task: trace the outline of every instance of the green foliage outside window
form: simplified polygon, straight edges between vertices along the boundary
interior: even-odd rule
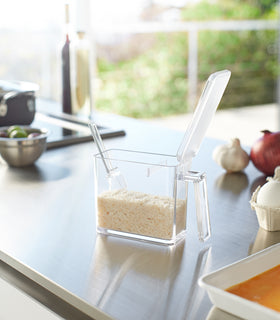
[[[142,53],[135,55],[128,59],[119,60],[114,62],[103,59],[98,59],[98,76],[100,80],[100,85],[96,95],[96,103],[98,109],[138,118],[163,116],[175,114],[185,113],[193,107],[187,105],[188,87],[188,76],[187,72],[188,58],[188,37],[187,33],[152,34],[152,45]],[[240,31],[236,32],[212,31],[203,31],[199,32],[198,76],[200,89],[210,73],[226,68],[232,70],[232,77],[220,108],[239,107],[247,105],[270,103],[275,101],[275,83],[278,73],[278,66],[275,45],[277,37],[276,31],[269,30],[261,31]],[[266,0],[257,1],[253,0],[221,0],[215,4],[204,1],[194,6],[186,6],[182,11],[182,19],[186,21],[197,20],[223,20],[276,19],[276,1]],[[137,34],[133,37],[137,44]]]

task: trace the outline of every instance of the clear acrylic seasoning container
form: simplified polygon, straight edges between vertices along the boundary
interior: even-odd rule
[[[116,149],[112,149],[95,155],[95,204],[97,223],[97,231],[104,234],[119,236],[165,244],[173,244],[184,236],[186,231],[187,199],[188,182],[194,183],[198,231],[199,240],[205,241],[210,237],[210,227],[205,174],[192,172],[182,173],[178,165],[178,159],[174,156]],[[116,169],[116,174],[108,174],[104,165],[104,160]]]

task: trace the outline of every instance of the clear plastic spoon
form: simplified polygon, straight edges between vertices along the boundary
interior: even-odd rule
[[[110,190],[115,189],[122,189],[127,187],[127,184],[125,179],[118,168],[117,167],[113,168],[112,164],[109,158],[110,157],[104,157],[105,153],[106,155],[106,150],[96,124],[94,123],[89,123],[88,125],[91,131],[93,138],[96,143],[98,149],[102,160],[106,170],[108,179],[109,180]]]
[[[231,72],[227,70],[223,70],[210,75],[208,79],[199,101],[193,117],[188,127],[177,152],[178,168],[178,179],[185,181],[193,181],[195,199],[198,234],[200,240],[203,241],[207,240],[211,234],[206,181],[206,176],[203,174],[196,174],[189,172],[192,160],[199,150],[202,141],[214,115],[223,95],[231,75]]]

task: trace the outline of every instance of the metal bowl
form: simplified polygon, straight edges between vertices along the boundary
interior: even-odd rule
[[[40,133],[40,135],[35,137],[29,138],[8,138],[0,137],[0,153],[2,157],[10,166],[21,167],[30,165],[34,163],[42,154],[45,151],[46,147],[47,133],[49,132],[45,129],[40,129],[34,128],[27,126],[20,126],[28,133],[34,133],[32,132]],[[1,127],[1,130],[6,130],[10,127]]]

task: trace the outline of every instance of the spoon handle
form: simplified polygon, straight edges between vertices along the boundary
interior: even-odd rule
[[[227,70],[223,70],[210,75],[205,86],[191,121],[187,129],[180,146],[177,152],[177,159],[181,164],[185,164],[190,161],[197,153],[200,147],[202,141],[219,104],[223,95],[231,75],[231,72]]]
[[[88,125],[91,131],[93,137],[96,144],[101,157],[105,167],[107,173],[110,174],[113,170],[112,164],[111,163],[109,159],[104,157],[104,154],[106,151],[105,147],[102,140],[98,129],[95,123],[89,123]]]

